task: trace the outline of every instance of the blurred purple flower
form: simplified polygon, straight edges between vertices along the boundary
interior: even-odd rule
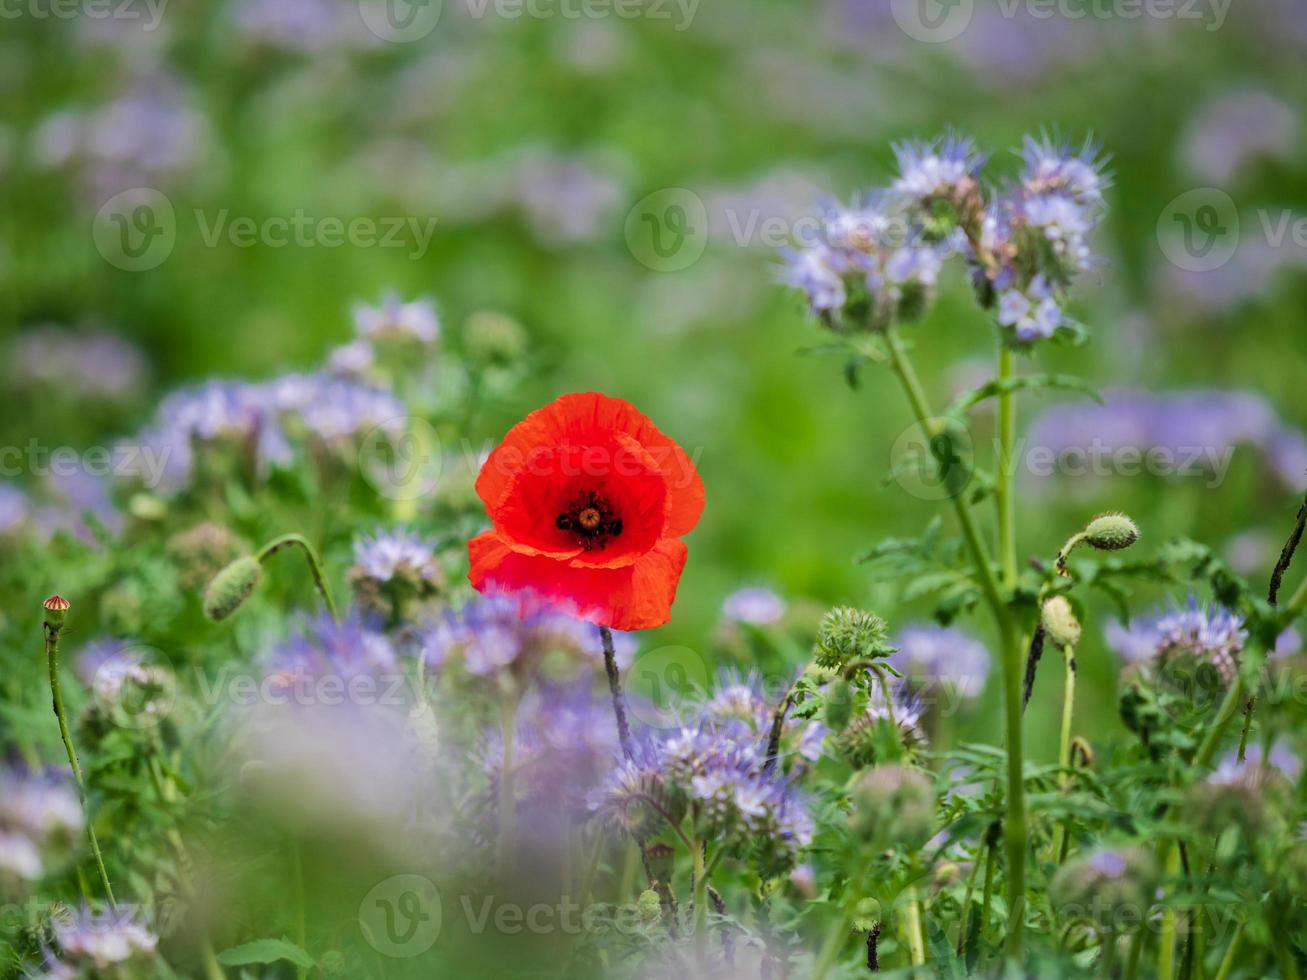
[[[360,303],[355,305],[353,314],[356,333],[362,339],[376,342],[388,340],[411,340],[423,345],[434,344],[440,335],[440,324],[433,302],[424,298],[407,302],[401,301],[395,293],[389,293],[375,307]]]
[[[724,600],[722,611],[724,618],[729,622],[759,625],[773,625],[782,619],[786,611],[786,603],[782,598],[770,589],[759,587],[748,587],[732,593]]]
[[[1268,92],[1250,90],[1223,94],[1204,105],[1190,122],[1183,144],[1182,151],[1187,169],[1197,177],[1220,187],[1229,186],[1251,163],[1264,159],[1288,159],[1292,154],[1296,144],[1298,128],[1296,111]]]
[[[912,624],[903,628],[892,642],[898,649],[890,658],[890,663],[915,686],[948,685],[967,698],[975,698],[982,692],[992,666],[990,651],[980,641],[960,629],[939,627],[929,624]]]
[[[25,332],[15,339],[10,350],[9,375],[16,386],[57,387],[63,395],[73,398],[98,398],[121,399],[139,394],[147,376],[147,362],[139,349],[129,342],[108,331],[72,331],[48,325]]]

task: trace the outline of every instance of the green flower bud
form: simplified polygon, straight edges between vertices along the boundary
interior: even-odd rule
[[[841,678],[832,683],[827,690],[825,701],[824,719],[827,726],[834,732],[842,732],[851,721],[853,706],[853,692],[852,687],[848,681]]]
[[[657,892],[651,889],[647,889],[640,894],[636,903],[637,911],[642,921],[650,925],[660,920],[662,914],[661,901]]]
[[[481,311],[471,315],[465,323],[463,335],[464,349],[470,359],[475,362],[497,366],[502,366],[513,363],[524,354],[527,344],[527,338],[524,330],[516,320],[501,313],[490,311]]]
[[[1126,515],[1119,513],[1109,513],[1100,516],[1091,521],[1084,531],[1084,540],[1093,547],[1099,550],[1110,551],[1122,550],[1131,546],[1138,540],[1140,532],[1136,524]]]
[[[262,567],[259,561],[252,557],[243,557],[226,566],[210,582],[203,599],[204,614],[211,620],[220,621],[230,616],[254,591],[261,581]]]
[[[66,618],[66,612],[71,607],[69,601],[56,594],[45,600],[43,604],[44,616],[44,622],[51,630],[57,632],[63,628]]]
[[[887,765],[868,770],[859,776],[851,791],[852,812],[849,817],[849,826],[854,835],[877,850],[901,847],[914,850],[924,845],[934,832],[936,821],[936,795],[930,780],[919,770],[896,765]]]
[[[1059,913],[1069,918],[1081,918],[1106,924],[1118,922],[1118,913],[1125,909],[1138,910],[1146,906],[1151,896],[1156,876],[1154,861],[1145,849],[1137,847],[1103,848],[1070,859],[1055,876],[1049,886],[1049,896]]]
[[[820,623],[815,654],[817,665],[825,667],[838,667],[857,659],[889,655],[892,651],[887,642],[888,627],[885,621],[875,613],[850,607],[837,607],[827,612]]]
[[[1070,603],[1065,596],[1056,595],[1045,602],[1042,608],[1041,616],[1046,635],[1059,647],[1076,647],[1080,641],[1082,632],[1081,626],[1076,618]]]

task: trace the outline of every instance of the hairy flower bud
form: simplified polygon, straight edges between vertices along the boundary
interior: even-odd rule
[[[465,323],[463,331],[464,350],[470,359],[478,363],[496,366],[511,364],[521,357],[527,345],[527,337],[521,325],[514,319],[504,314],[492,311],[481,311],[472,314]]]
[[[887,765],[868,770],[859,776],[851,791],[853,810],[849,818],[850,828],[855,835],[875,849],[902,847],[913,849],[919,848],[931,837],[935,823],[936,795],[930,780],[919,770],[896,765]]]
[[[259,561],[252,557],[243,557],[233,562],[220,571],[210,582],[204,596],[203,605],[205,616],[214,621],[220,621],[230,616],[254,591],[261,581],[262,567]]]
[[[169,538],[166,545],[166,552],[177,568],[179,585],[185,592],[200,592],[219,570],[249,551],[248,543],[225,525],[205,521]]]
[[[1041,616],[1046,635],[1059,647],[1076,647],[1081,639],[1082,629],[1067,598],[1057,594],[1045,602],[1042,608]]]
[[[887,642],[887,623],[875,613],[850,607],[838,607],[830,610],[824,615],[820,624],[815,652],[816,663],[823,667],[839,667],[856,659],[884,656],[892,652]]]
[[[1122,909],[1137,911],[1147,906],[1155,877],[1155,866],[1147,851],[1138,847],[1102,848],[1069,860],[1055,876],[1049,887],[1049,894],[1055,908],[1067,918],[1082,918],[1105,923],[1114,922]]]
[[[1138,540],[1140,532],[1134,521],[1126,515],[1119,513],[1108,513],[1098,517],[1089,523],[1084,532],[1084,540],[1096,549],[1107,551],[1123,550],[1133,545]]]

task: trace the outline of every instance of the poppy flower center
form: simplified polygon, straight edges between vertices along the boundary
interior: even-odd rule
[[[610,539],[622,535],[623,523],[607,500],[594,492],[588,492],[581,495],[556,516],[556,528],[575,535],[583,548],[587,551],[604,549]]]

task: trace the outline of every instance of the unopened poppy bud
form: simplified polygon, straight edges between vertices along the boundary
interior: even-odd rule
[[[643,921],[651,924],[660,920],[662,912],[661,900],[657,892],[651,889],[647,889],[641,893],[636,902],[637,912]]]
[[[1059,647],[1076,647],[1081,639],[1082,629],[1067,598],[1061,595],[1056,595],[1046,601],[1042,608],[1042,622],[1047,636]]]
[[[1130,517],[1120,513],[1110,513],[1099,516],[1089,523],[1084,532],[1084,540],[1095,549],[1109,551],[1122,550],[1131,546],[1138,540],[1140,533],[1138,527]]]
[[[210,582],[204,596],[203,605],[205,615],[211,620],[220,621],[230,616],[256,589],[262,577],[262,567],[259,561],[252,557],[243,557],[226,566]]]
[[[820,623],[815,654],[817,664],[824,667],[839,667],[855,659],[883,656],[893,652],[886,642],[888,629],[884,620],[875,613],[850,607],[837,607],[827,612]]]
[[[842,732],[847,726],[852,717],[853,699],[853,692],[850,683],[841,677],[831,684],[826,693],[824,719],[826,724],[833,732]]]
[[[71,605],[68,600],[56,594],[45,600],[43,604],[44,616],[44,622],[54,631],[60,630],[64,626],[67,611]]]

